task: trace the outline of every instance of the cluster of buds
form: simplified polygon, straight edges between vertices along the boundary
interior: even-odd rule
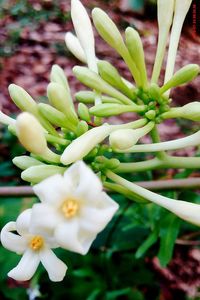
[[[1,112],[0,119],[19,140],[24,147],[31,154],[13,158],[13,163],[22,170],[21,177],[33,185],[33,189],[41,202],[21,214],[16,221],[8,223],[1,232],[1,241],[4,247],[24,255],[17,267],[7,274],[16,280],[27,280],[32,277],[41,261],[53,281],[63,280],[67,267],[54,254],[51,249],[59,247],[82,254],[86,254],[97,234],[103,230],[118,209],[118,204],[103,192],[103,187],[121,193],[131,200],[137,199],[153,202],[167,209],[187,221],[200,225],[199,211],[200,207],[196,204],[173,200],[150,192],[122,178],[116,173],[121,173],[153,169],[164,167],[198,167],[200,163],[199,158],[176,158],[168,155],[166,151],[199,144],[199,132],[182,139],[160,143],[156,125],[169,118],[183,118],[200,122],[200,102],[193,102],[179,108],[170,108],[170,89],[190,82],[199,74],[200,68],[195,64],[189,64],[174,73],[175,58],[181,31],[186,14],[191,4],[191,0],[158,0],[159,41],[152,77],[149,81],[147,75],[145,57],[141,38],[135,29],[128,27],[125,32],[125,41],[114,23],[103,10],[96,8],[92,11],[92,20],[100,36],[122,57],[133,78],[133,83],[122,77],[113,65],[96,57],[94,36],[91,21],[85,9],[79,0],[71,0],[71,14],[76,36],[68,32],[65,39],[68,48],[85,66],[76,66],[73,70],[75,77],[91,90],[76,92],[75,97],[79,104],[76,112],[68,82],[63,70],[57,64],[52,67],[47,93],[49,104],[35,102],[31,96],[22,88],[13,84],[9,85],[9,92],[13,101],[22,112],[15,120]],[[151,161],[135,163],[122,163],[114,157],[114,153],[123,153],[146,152],[155,152],[156,157]],[[133,113],[133,121],[126,124],[114,125],[104,121],[106,118],[127,113]],[[170,29],[171,33],[165,80],[162,86],[157,85],[163,61]],[[148,134],[152,136],[153,144],[136,145],[141,138]],[[139,118],[134,121],[136,113]]]

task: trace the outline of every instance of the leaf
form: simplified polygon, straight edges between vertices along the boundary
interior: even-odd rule
[[[142,257],[151,246],[155,243],[156,243],[156,242],[158,238],[158,230],[156,230],[152,232],[148,237],[141,245],[138,249],[136,253],[135,252],[135,257],[138,259]]]
[[[160,225],[160,247],[158,255],[159,260],[162,267],[166,267],[167,265],[170,261],[172,257],[173,253],[174,245],[179,232],[180,226],[181,221],[175,215],[171,214],[167,214],[161,222]]]

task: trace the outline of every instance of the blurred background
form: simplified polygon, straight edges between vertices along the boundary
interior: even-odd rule
[[[32,281],[22,284],[7,278],[6,274],[19,260],[18,256],[0,247],[0,299],[42,299],[105,300],[125,299],[142,300],[200,300],[200,267],[199,232],[197,228],[187,224],[180,225],[170,214],[153,205],[148,209],[138,205],[128,205],[120,195],[112,195],[121,205],[121,209],[118,215],[109,226],[98,238],[93,247],[92,251],[85,257],[60,251],[59,254],[69,267],[68,273],[63,283],[55,284],[49,282],[46,274],[41,268]],[[70,0],[52,1],[0,0],[0,109],[10,115],[15,115],[17,111],[8,94],[7,88],[10,83],[14,83],[24,88],[36,100],[46,101],[46,90],[52,64],[58,64],[64,69],[69,81],[73,93],[83,88],[73,75],[71,70],[73,66],[80,63],[68,52],[64,42],[65,32],[73,30],[70,15]],[[96,6],[103,8],[116,23],[122,32],[128,26],[132,26],[138,30],[142,38],[145,51],[147,69],[150,76],[155,56],[157,39],[156,0],[118,0],[104,1],[82,0],[89,12]],[[20,171],[13,166],[11,161],[14,156],[24,154],[24,150],[5,128],[1,125],[0,130],[1,141],[0,148],[0,186],[11,186],[26,185],[20,179]],[[194,21],[194,7],[199,7],[199,0],[195,0],[192,5],[184,26],[177,58],[176,70],[189,63],[200,63],[200,36],[198,27],[196,34],[193,27]],[[18,197],[0,197],[0,226],[11,220],[15,220],[19,212],[30,206],[35,200],[34,198]],[[186,121],[170,121],[160,127],[162,140],[167,140],[177,138],[193,132],[199,128]],[[125,78],[131,80],[128,70],[118,56],[95,32],[97,56],[111,62]],[[186,86],[175,89],[172,94],[174,105],[180,105],[200,99],[200,77]],[[178,172],[170,171],[133,174],[133,180],[147,180],[163,178],[184,178],[190,176],[200,176],[197,171]],[[136,258],[135,254],[138,248],[149,235],[152,224],[152,219],[159,223],[160,235],[152,247],[148,246],[144,252]],[[200,204],[200,195],[191,191],[170,191],[162,193],[168,196],[191,200]],[[194,153],[194,149],[184,149],[177,155],[190,155]],[[162,83],[164,73],[162,69],[161,78]],[[178,231],[175,236],[171,237],[174,231]],[[196,17],[200,19],[200,9]],[[157,257],[163,261],[162,267]],[[136,156],[137,160],[146,158]],[[133,158],[127,156],[127,161]]]

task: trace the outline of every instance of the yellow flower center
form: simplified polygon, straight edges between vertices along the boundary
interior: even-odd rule
[[[77,215],[77,214],[79,210],[79,205],[77,200],[72,198],[68,198],[70,199],[65,200],[62,205],[61,208],[61,209],[63,213],[66,218],[71,218]]]
[[[36,251],[40,250],[43,246],[44,245],[44,241],[42,237],[40,236],[34,236],[31,240],[29,245],[32,250]]]

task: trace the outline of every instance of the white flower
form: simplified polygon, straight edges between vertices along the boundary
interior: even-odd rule
[[[35,193],[40,199],[42,203],[33,205],[32,221],[31,221],[33,228],[43,233],[54,234],[55,239],[62,248],[82,254],[86,254],[98,233],[103,230],[118,209],[118,204],[111,199],[106,193],[102,191],[103,186],[100,180],[90,168],[86,166],[83,162],[79,161],[69,168],[64,174],[64,176],[58,175],[52,176],[33,187]]]
[[[4,247],[19,254],[23,254],[21,259],[17,266],[8,273],[8,276],[14,279],[19,281],[23,281],[30,280],[36,271],[39,264],[41,260],[41,262],[47,271],[49,276],[50,280],[57,282],[58,281],[62,281],[66,273],[67,267],[60,259],[58,259],[51,249],[58,247],[58,246],[54,239],[49,237],[45,237],[39,233],[39,234],[30,230],[31,208],[23,212],[18,218],[16,222],[10,222],[4,226],[1,232],[1,242]],[[17,231],[17,234],[11,231]]]

